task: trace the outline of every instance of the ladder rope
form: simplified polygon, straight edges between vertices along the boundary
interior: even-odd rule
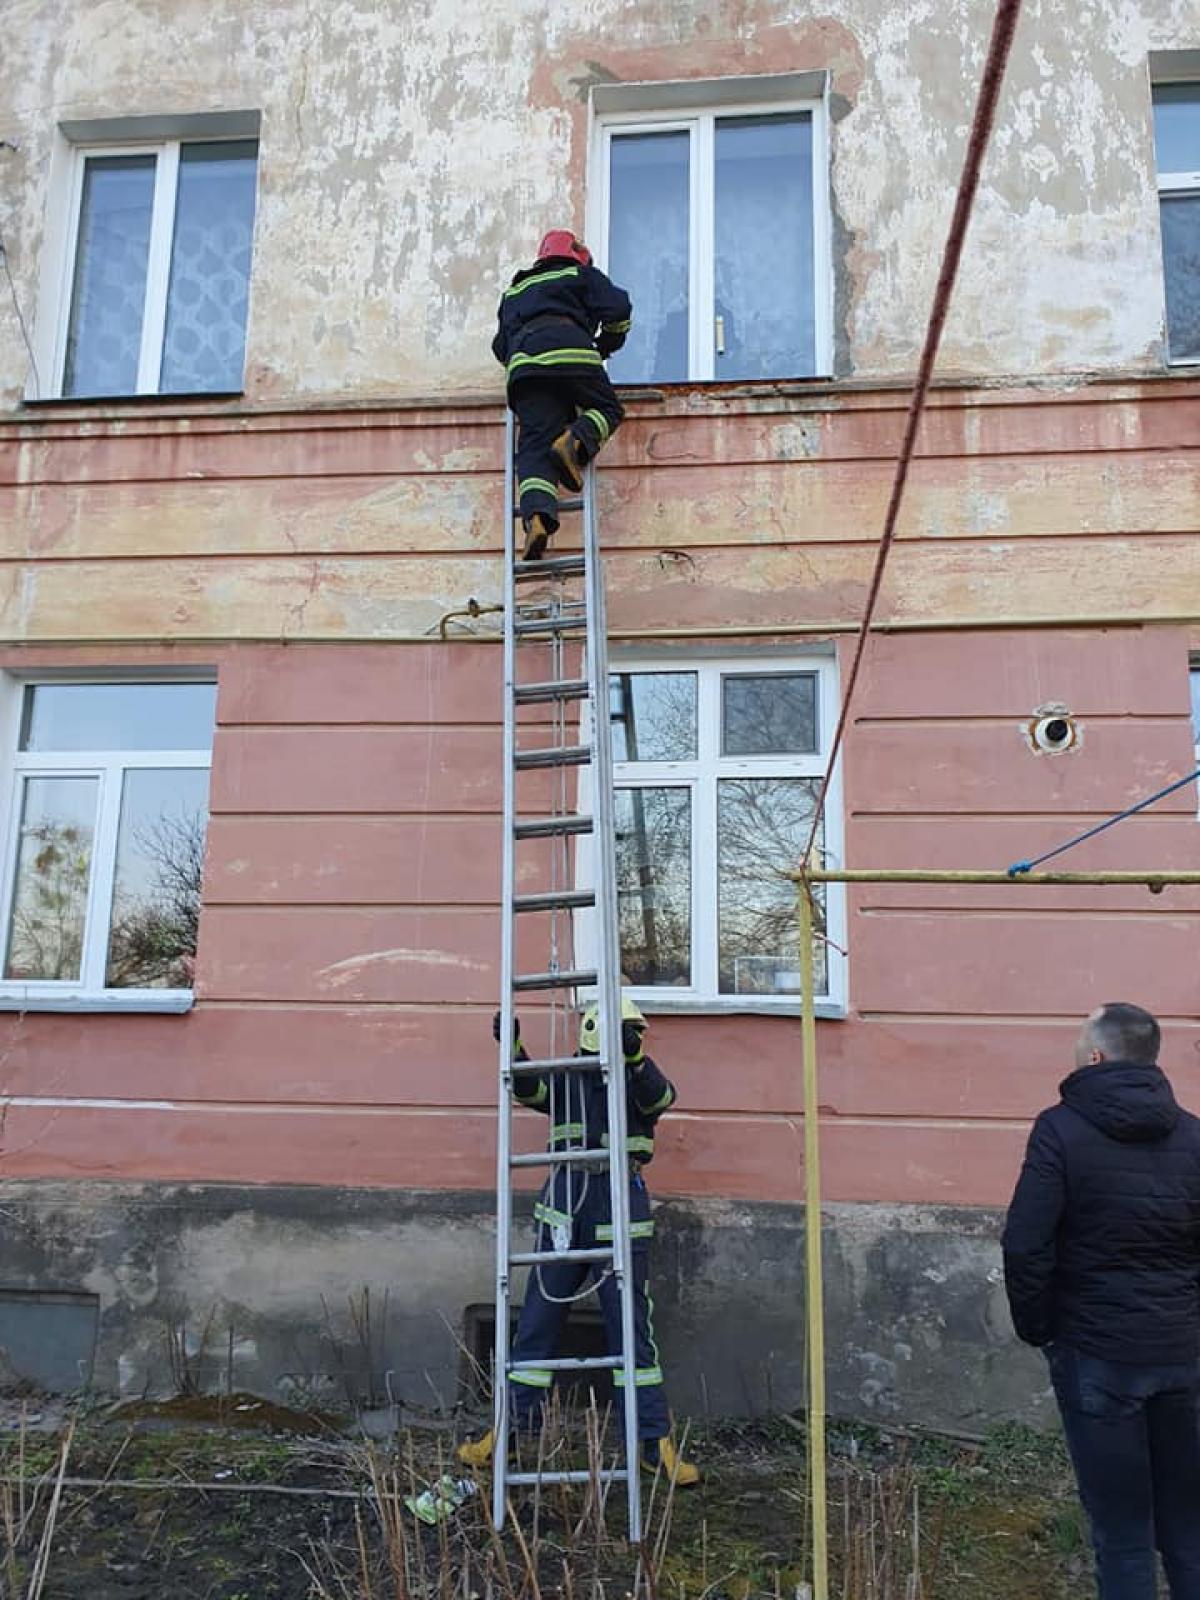
[[[826,806],[833,773],[843,738],[889,556],[896,536],[898,520],[943,330],[946,321],[1004,77],[1023,0],[999,0],[974,118],[906,422],[863,617],[828,760],[815,800],[811,827],[801,860],[806,867],[810,862]]]
[[[1030,872],[1043,863],[1065,853],[1080,844],[1102,833],[1124,820],[1145,810],[1157,802],[1200,778],[1200,768],[1176,780],[1144,799],[1113,815],[1101,823],[1032,859],[1017,861],[1006,870],[1009,878],[1016,878]]]

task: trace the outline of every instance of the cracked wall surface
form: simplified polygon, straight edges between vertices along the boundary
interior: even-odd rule
[[[213,0],[8,0],[0,75],[0,136],[19,148],[0,151],[0,222],[21,303],[32,318],[42,276],[51,146],[60,120],[253,108],[262,111],[262,144],[246,381],[250,398],[446,395],[497,387],[488,347],[498,289],[548,225],[585,222],[589,84],[827,68],[831,75],[838,371],[865,378],[902,377],[914,368],[993,11],[990,0],[818,0],[718,0],[702,9],[676,0],[593,0],[587,7],[550,7],[541,0],[426,0],[422,3]],[[1160,367],[1164,320],[1147,53],[1198,44],[1192,0],[1076,0],[1068,29],[1052,0],[1029,0],[1019,32],[941,361],[944,372],[986,376]],[[28,370],[13,309],[0,305],[0,400],[16,402]]]

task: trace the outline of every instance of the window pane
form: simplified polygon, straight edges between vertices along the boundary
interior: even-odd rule
[[[1161,216],[1166,292],[1169,357],[1175,361],[1200,359],[1200,195],[1162,197]]]
[[[719,987],[722,994],[799,995],[798,931],[795,887],[782,873],[795,868],[805,844],[817,787],[816,779],[765,779],[761,780],[721,780],[718,784],[718,859]],[[824,993],[827,986],[825,947],[820,942],[814,954],[817,993]],[[819,927],[823,922],[823,899],[817,906]]]
[[[691,829],[690,792],[685,788],[618,789],[614,795],[619,928],[623,982],[636,986],[689,986],[691,979]]]
[[[215,713],[216,684],[195,683],[156,684],[128,683],[124,684],[44,684],[26,688],[20,749],[28,751],[210,750],[212,742]]]
[[[30,777],[24,785],[13,902],[4,977],[17,980],[79,980],[81,973],[84,927],[91,870],[98,783],[95,777]]]
[[[1200,172],[1200,85],[1194,84],[1157,86],[1153,92],[1154,125],[1157,169],[1161,173]]]
[[[209,774],[207,770],[127,770],[123,785],[106,979],[107,987],[188,988],[192,987],[206,834]]]
[[[727,675],[722,678],[722,753],[727,756],[810,753],[817,752],[816,673]]]
[[[610,675],[610,711],[613,734],[613,761],[678,761],[695,759],[697,754],[697,684],[695,673],[627,673]]]
[[[143,317],[156,162],[154,155],[90,157],[85,166],[63,391],[66,396],[126,394],[136,392]]]
[[[1191,700],[1193,729],[1196,742],[1200,745],[1200,671],[1193,670],[1190,674]]]
[[[809,114],[772,117],[724,119],[717,121],[715,143],[715,313],[722,320],[724,355],[718,340],[714,371],[717,379],[746,379],[808,376],[815,372],[812,158],[812,122]]]
[[[165,392],[237,391],[242,387],[255,202],[257,144],[254,140],[222,143],[185,145],[181,150],[160,391]]]
[[[633,303],[633,327],[624,347],[608,364],[613,382],[684,381],[689,377],[690,206],[690,135],[685,131],[614,136],[610,149],[609,275],[630,293]]]

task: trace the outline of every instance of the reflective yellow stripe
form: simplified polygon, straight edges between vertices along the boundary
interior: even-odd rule
[[[562,349],[549,351],[539,354],[518,353],[508,362],[507,371],[510,376],[518,369],[529,366],[545,366],[549,367],[572,364],[588,364],[603,366],[602,358],[596,349]]]
[[[534,1107],[542,1105],[548,1098],[548,1087],[544,1081],[540,1081],[533,1090],[522,1091],[514,1082],[514,1093],[519,1102],[528,1107]]]
[[[541,284],[566,278],[579,277],[579,267],[569,267],[544,272],[525,279],[520,283],[512,286],[504,291],[503,298],[508,299],[521,294],[527,289]]]
[[[663,1384],[663,1375],[661,1367],[657,1366],[641,1369],[637,1369],[635,1377],[635,1386],[640,1387],[644,1386],[659,1385]],[[623,1368],[616,1368],[613,1374],[614,1384],[618,1387],[623,1387],[625,1383],[625,1374]]]
[[[660,1098],[651,1106],[647,1110],[646,1114],[653,1115],[665,1110],[672,1104],[674,1097],[674,1091],[669,1085]]]
[[[630,1236],[635,1239],[651,1237],[654,1232],[655,1224],[653,1218],[632,1222],[630,1228]],[[614,1236],[612,1223],[598,1225],[596,1229],[596,1237],[599,1242],[611,1241]]]
[[[510,1374],[512,1382],[540,1388],[550,1388],[553,1383],[553,1373],[542,1369],[534,1369],[532,1370],[515,1371]]]
[[[558,490],[557,485],[548,480],[536,477],[521,480],[518,485],[518,497],[523,496],[527,493],[540,491],[547,494],[557,502]]]
[[[609,333],[621,333],[628,332],[631,327],[631,319],[627,319],[622,321],[602,323],[602,331]]]
[[[585,1130],[583,1124],[578,1122],[555,1125],[551,1128],[549,1137],[551,1142],[575,1138],[583,1138]]]
[[[534,1208],[534,1219],[551,1226],[560,1225],[570,1226],[572,1222],[571,1215],[538,1201]]]
[[[594,409],[588,409],[582,415],[592,422],[596,428],[602,443],[606,442],[610,436],[610,426],[602,413]]]
[[[645,1154],[652,1155],[654,1150],[654,1138],[649,1136],[629,1135],[626,1139],[626,1153],[631,1154]],[[607,1129],[601,1136],[600,1143],[602,1147],[607,1147],[608,1143]]]

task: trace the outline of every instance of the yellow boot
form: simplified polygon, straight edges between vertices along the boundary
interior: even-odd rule
[[[524,520],[525,541],[521,558],[524,561],[537,561],[543,558],[552,536],[552,531],[548,521],[542,514],[534,514]]]
[[[490,1430],[479,1439],[466,1442],[459,1446],[457,1453],[458,1460],[462,1465],[476,1470],[485,1469],[490,1465],[494,1451],[495,1439],[494,1430]]]
[[[560,477],[568,486],[577,491],[582,490],[584,478],[583,473],[587,461],[579,442],[568,428],[553,441],[551,449],[556,459]]]
[[[660,1467],[666,1477],[674,1482],[677,1488],[695,1487],[701,1481],[701,1473],[695,1465],[685,1460],[679,1455],[671,1438],[666,1437],[655,1441],[645,1441],[642,1446],[642,1466],[648,1470],[653,1471]]]

